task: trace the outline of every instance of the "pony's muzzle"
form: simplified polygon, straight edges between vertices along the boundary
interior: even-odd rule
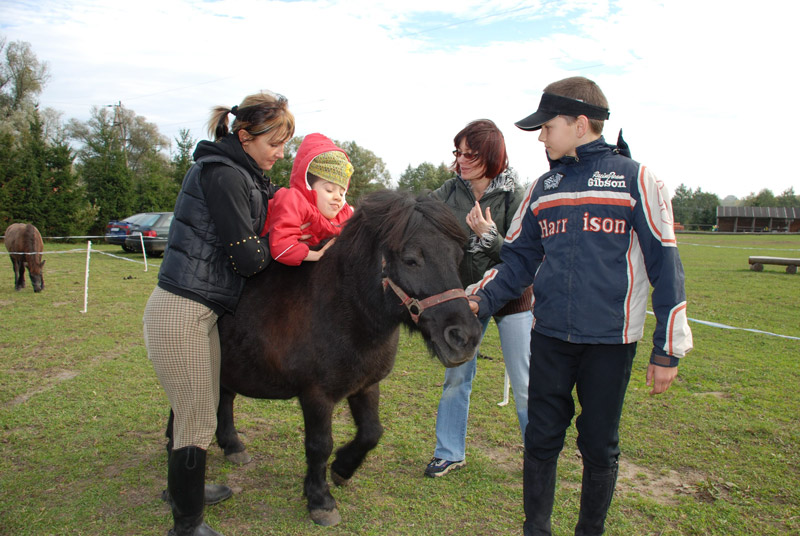
[[[474,334],[476,330],[456,325],[452,326],[448,326],[444,331],[444,339],[446,343],[452,351],[451,356],[459,356],[455,359],[451,358],[447,366],[457,366],[467,361],[472,357],[478,342],[475,338]],[[480,331],[476,332],[480,335]]]

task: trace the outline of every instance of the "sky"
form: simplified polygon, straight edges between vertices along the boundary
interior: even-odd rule
[[[320,132],[338,141],[354,141],[383,159],[395,182],[409,165],[451,163],[454,136],[471,120],[491,118],[504,134],[511,163],[525,185],[547,171],[545,152],[535,132],[521,131],[513,123],[535,111],[545,85],[570,76],[584,76],[597,82],[609,100],[611,113],[603,134],[612,144],[622,128],[634,159],[648,166],[673,191],[682,184],[694,190],[741,198],[768,187],[776,196],[791,187],[800,195],[800,171],[784,151],[795,136],[792,104],[797,102],[800,3],[794,0],[747,2],[708,0],[442,0],[205,0],[0,0],[0,39],[29,42],[37,58],[47,63],[51,76],[38,102],[62,112],[62,119],[89,120],[92,108],[120,104],[158,127],[173,143],[181,129],[189,129],[194,139],[207,139],[206,125],[213,105],[234,106],[249,94],[265,89],[285,95],[296,118],[296,136]]]

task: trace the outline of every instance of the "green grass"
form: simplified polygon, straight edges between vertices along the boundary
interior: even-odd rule
[[[47,256],[44,293],[15,292],[9,262],[0,292],[0,535],[85,535],[164,534],[171,525],[168,509],[159,499],[166,471],[163,431],[169,407],[142,346],[141,314],[156,280],[158,258],[145,273],[142,265],[94,253],[90,268],[88,311],[83,313],[85,246],[46,244],[46,251],[78,251]],[[653,320],[650,316],[628,392],[621,428],[621,475],[606,527],[609,535],[779,535],[800,533],[800,444],[799,341],[693,323],[695,350],[686,358],[675,385],[664,395],[651,397],[644,381]],[[208,522],[225,535],[267,535],[501,535],[522,533],[522,449],[512,404],[502,408],[503,365],[496,330],[491,326],[482,350],[493,359],[480,360],[473,394],[466,468],[438,480],[421,476],[435,445],[433,424],[444,371],[416,336],[402,335],[395,369],[382,386],[381,416],[387,433],[348,487],[332,489],[344,521],[335,528],[318,528],[308,519],[301,487],[305,469],[302,416],[297,402],[236,399],[237,424],[255,461],[245,466],[228,465],[215,445],[209,451],[209,480],[227,483],[238,492],[233,499],[205,510]],[[690,318],[800,337],[800,277],[773,265],[758,273],[748,270],[748,255],[800,256],[800,236],[686,235],[678,236],[685,269]],[[555,535],[571,535],[577,515],[581,469],[572,428],[561,458],[553,522]],[[347,408],[342,404],[335,413],[334,440],[340,446],[353,431]],[[132,260],[117,247],[93,246]]]

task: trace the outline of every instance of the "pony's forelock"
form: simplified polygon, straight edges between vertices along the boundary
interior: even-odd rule
[[[465,243],[467,238],[452,213],[442,202],[425,195],[414,198],[411,194],[389,190],[383,190],[363,197],[353,216],[348,222],[343,233],[355,233],[357,242],[359,237],[368,235],[360,229],[373,229],[380,238],[380,246],[392,251],[401,251],[409,237],[413,235],[425,220],[431,223],[447,237],[461,245]],[[361,247],[369,247],[366,243]]]

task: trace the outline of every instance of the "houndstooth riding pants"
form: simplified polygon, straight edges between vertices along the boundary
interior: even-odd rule
[[[143,317],[145,346],[160,382],[167,395],[174,414],[173,435],[173,450],[193,446],[208,449],[216,429],[216,415],[219,399],[220,371],[220,347],[217,323],[218,315],[204,305],[156,287],[148,300]]]

